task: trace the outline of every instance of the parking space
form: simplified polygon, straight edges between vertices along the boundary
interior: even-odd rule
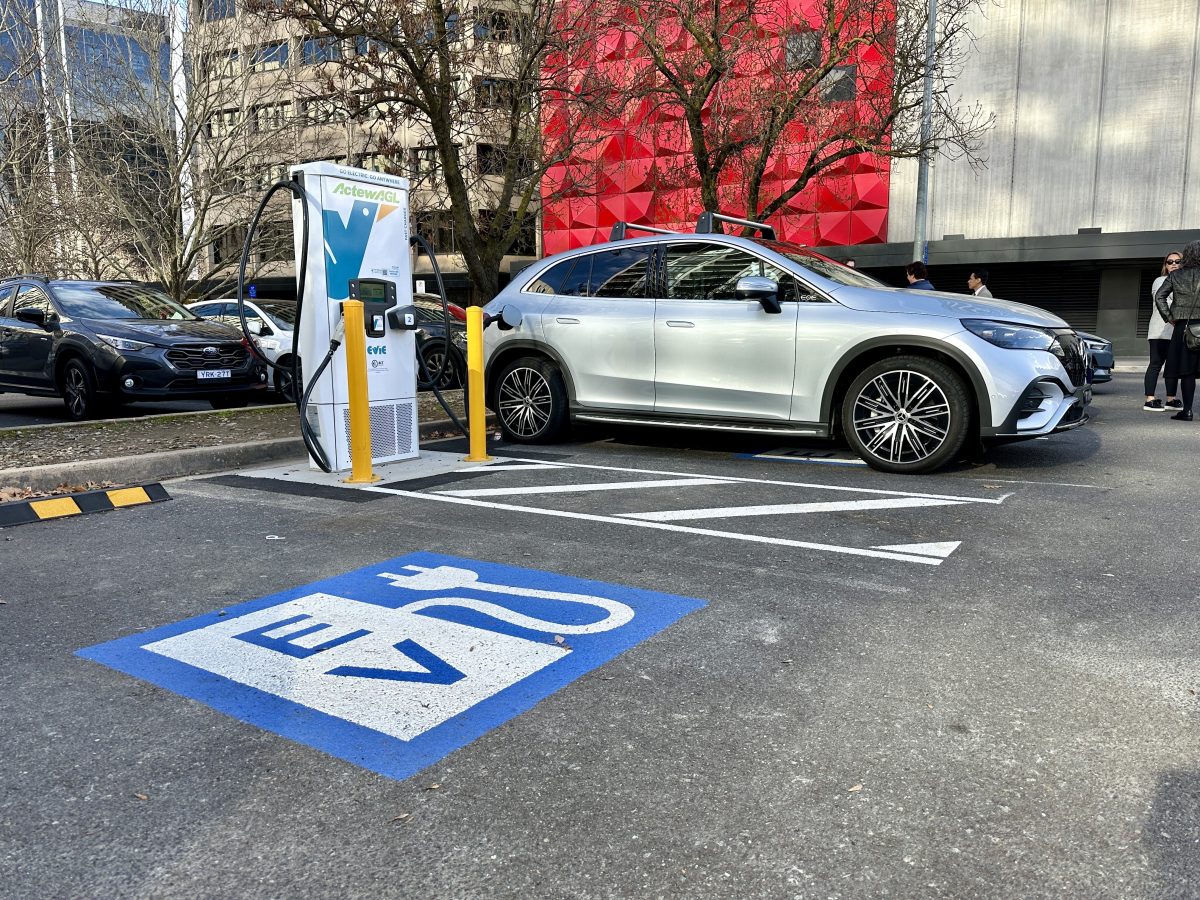
[[[1200,429],[1143,412],[1134,380],[1101,393],[1089,428],[993,452],[934,476],[910,477],[760,456],[774,447],[647,432],[586,432],[550,448],[496,446],[493,464],[465,465],[455,444],[428,445],[429,469],[364,490],[237,473],[169,482],[170,501],[105,515],[2,529],[0,751],[9,762],[8,790],[0,801],[0,877],[13,896],[350,896],[413,897],[1182,896],[1197,879],[1194,848],[1200,834],[1195,593],[1190,500],[1179,484],[1200,445]]]

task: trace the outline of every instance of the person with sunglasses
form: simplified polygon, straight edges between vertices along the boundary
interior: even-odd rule
[[[1173,325],[1165,368],[1165,379],[1178,378],[1182,402],[1181,409],[1170,418],[1182,421],[1192,421],[1196,379],[1200,371],[1200,347],[1192,349],[1187,342],[1188,325],[1194,321],[1200,325],[1200,239],[1187,244],[1182,253],[1180,266],[1173,267],[1154,294],[1154,302],[1159,314]],[[1168,306],[1167,299],[1173,298]]]
[[[1155,395],[1159,374],[1165,363],[1173,328],[1170,322],[1162,316],[1156,304],[1152,304],[1152,310],[1148,328],[1149,362],[1144,378],[1144,388],[1146,396],[1143,409],[1149,411],[1177,410],[1182,408],[1183,403],[1176,398],[1178,379],[1169,377],[1164,379],[1167,396],[1166,404]],[[1151,298],[1166,280],[1168,274],[1182,265],[1182,251],[1172,250],[1165,255],[1160,276],[1155,280],[1151,289]]]

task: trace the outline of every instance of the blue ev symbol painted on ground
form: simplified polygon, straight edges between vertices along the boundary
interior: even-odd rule
[[[420,552],[228,609],[79,651],[79,655],[208,704],[235,717],[393,778],[406,778],[532,706],[545,697],[704,605],[702,601],[535,571]]]

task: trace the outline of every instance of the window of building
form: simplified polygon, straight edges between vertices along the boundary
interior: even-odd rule
[[[207,124],[207,131],[209,139],[217,139],[227,137],[235,132],[238,126],[240,118],[239,110],[221,110],[211,116]]]
[[[262,45],[254,50],[251,57],[250,68],[252,72],[266,72],[284,69],[288,66],[289,46],[287,42],[283,41]]]
[[[439,169],[439,162],[436,147],[427,146],[410,148],[409,153],[410,170],[414,177],[433,174]]]
[[[256,234],[256,244],[255,251],[259,263],[278,262],[285,262],[291,260],[295,251],[292,233],[292,226],[290,222],[277,220],[262,222]]]
[[[363,154],[360,161],[359,167],[370,171],[374,171],[382,173],[391,173],[399,171],[399,162],[389,155],[378,153],[370,153],[368,154]]]
[[[313,65],[335,61],[340,59],[342,55],[340,42],[336,39],[331,37],[306,38],[301,45],[301,61],[303,65]]]
[[[416,232],[428,241],[436,253],[449,253],[455,251],[455,231],[452,217],[449,211],[435,210],[418,213],[415,218]]]
[[[846,65],[836,67],[830,70],[821,83],[821,99],[826,103],[852,101],[856,98],[857,90],[857,65]]]
[[[217,229],[212,246],[214,265],[225,265],[236,264],[240,259],[246,235],[246,226],[229,225]]]
[[[474,26],[474,35],[477,40],[504,43],[511,43],[520,39],[521,33],[527,24],[523,16],[511,10],[485,8],[477,9]]]
[[[275,131],[285,127],[290,123],[292,116],[292,102],[283,102],[259,106],[253,109],[253,119],[256,131],[261,132]]]
[[[301,113],[305,124],[322,124],[337,120],[339,116],[339,105],[332,97],[317,97],[315,98],[308,98],[301,101]]]
[[[368,37],[367,35],[357,35],[354,40],[354,49],[356,55],[365,57],[372,55],[381,57],[387,55],[390,51],[389,46],[377,39]]]
[[[476,145],[476,159],[478,175],[502,176],[508,161],[509,150],[508,146],[500,146],[480,143]],[[526,178],[532,175],[534,168],[534,161],[523,154],[518,161],[517,172],[518,177]]]
[[[257,187],[261,190],[266,190],[280,181],[288,178],[288,163],[276,163],[269,165],[259,173]]]
[[[817,66],[821,60],[821,36],[817,31],[809,29],[803,29],[787,34],[785,40],[785,64],[788,71],[797,71]]]
[[[236,0],[201,0],[200,6],[202,18],[206,21],[215,21],[236,16]]]
[[[481,77],[476,79],[476,104],[477,108],[506,109],[511,108],[517,98],[518,84],[515,80],[510,79],[490,78]]]
[[[232,78],[240,73],[240,52],[236,48],[226,51],[212,53],[205,55],[203,69],[208,80],[220,80]]]

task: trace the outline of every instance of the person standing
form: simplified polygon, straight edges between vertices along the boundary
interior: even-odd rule
[[[924,263],[920,261],[914,261],[906,266],[906,277],[909,283],[908,288],[916,290],[926,290],[931,291],[936,289],[928,279],[928,271]]]
[[[990,298],[993,296],[987,286],[989,274],[987,269],[980,268],[972,270],[967,280],[968,287],[975,296]]]
[[[1167,396],[1166,405],[1156,397],[1156,388],[1159,374],[1165,362],[1174,326],[1162,315],[1157,304],[1153,305],[1148,327],[1149,361],[1144,378],[1144,389],[1146,397],[1143,409],[1149,411],[1162,411],[1168,408],[1178,410],[1184,405],[1176,397],[1178,379],[1169,377],[1164,379]],[[1164,259],[1160,276],[1154,281],[1151,291],[1152,299],[1169,274],[1182,265],[1182,251],[1173,250],[1167,253]]]
[[[1182,421],[1192,421],[1196,379],[1200,371],[1200,349],[1190,349],[1186,338],[1189,322],[1200,324],[1200,239],[1187,244],[1181,255],[1181,265],[1169,272],[1154,294],[1155,305],[1162,317],[1172,324],[1173,328],[1165,365],[1165,378],[1178,378],[1182,401],[1181,408],[1170,418]],[[1172,295],[1174,299],[1168,307],[1167,298]]]

